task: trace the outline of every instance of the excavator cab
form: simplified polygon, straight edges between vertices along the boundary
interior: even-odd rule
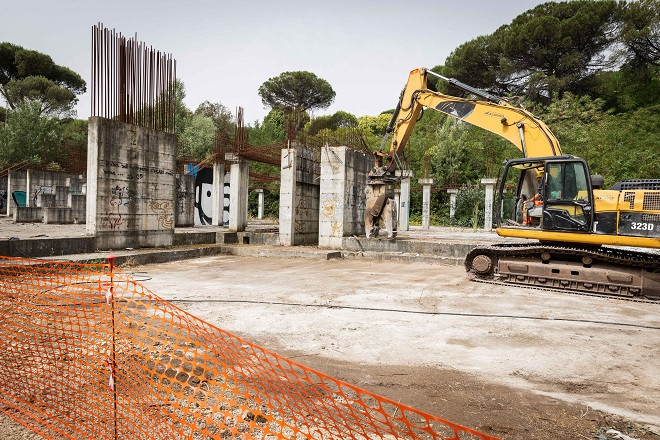
[[[534,228],[546,231],[581,232],[590,232],[593,221],[593,193],[587,165],[584,160],[571,156],[554,156],[529,159],[517,159],[509,161],[505,166],[498,193],[497,225],[502,228]]]

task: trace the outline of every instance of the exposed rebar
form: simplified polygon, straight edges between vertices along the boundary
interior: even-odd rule
[[[106,28],[100,23],[92,27],[92,78],[91,115],[102,117],[171,133],[175,131],[175,100],[176,62],[171,55],[154,49],[137,40],[137,36],[128,39],[118,32]]]

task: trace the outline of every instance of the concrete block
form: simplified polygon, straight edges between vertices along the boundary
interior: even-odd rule
[[[255,191],[257,192],[258,198],[258,219],[260,220],[264,218],[264,190],[262,189],[256,189]]]
[[[38,258],[59,255],[66,255],[97,252],[95,237],[78,237],[74,240],[67,238],[40,238],[13,240],[0,240],[0,255],[18,257]]]
[[[314,162],[314,151],[310,148],[305,147],[292,143],[292,148],[282,150],[281,161],[279,235],[280,243],[287,246],[300,245],[314,245],[318,243],[318,226],[319,178],[320,166]]]
[[[74,217],[74,213],[72,209],[67,207],[46,207],[42,208],[43,213],[43,223],[48,224],[70,224],[75,223]]]
[[[176,179],[175,196],[176,200],[175,213],[175,226],[183,227],[194,226],[195,204],[195,180],[194,176],[186,174],[176,174]]]
[[[93,117],[89,119],[88,140],[88,161],[86,217],[87,234],[97,236],[98,249],[113,249],[129,247],[147,247],[172,245],[175,220],[175,139],[174,135],[98,117]]]
[[[14,223],[26,223],[43,222],[43,212],[41,208],[37,207],[15,207],[13,211],[13,219]]]
[[[56,200],[56,194],[42,193],[38,193],[36,200],[36,207],[46,208],[51,207],[57,207]]]
[[[426,229],[430,229],[430,216],[431,208],[430,204],[431,196],[431,188],[434,182],[432,178],[426,178],[422,179],[418,179],[418,181],[423,187],[423,194],[422,217],[422,228]]]
[[[457,195],[459,191],[457,188],[449,188],[451,189],[447,189],[447,193],[450,194],[450,219],[453,219],[455,216],[456,205],[456,201]]]
[[[321,171],[319,203],[319,246],[330,248],[341,248],[343,244],[343,237],[347,236],[364,234],[364,212],[366,204],[366,197],[365,192],[368,173],[372,166],[372,158],[347,146],[323,148],[321,155]]]
[[[216,244],[216,232],[211,232],[195,231],[193,232],[175,232],[174,237],[173,245],[176,246],[188,245],[209,244]]]
[[[224,162],[216,161],[213,166],[212,200],[212,224],[216,226],[220,226],[224,225],[224,204],[225,196],[224,192],[225,170],[225,166]]]

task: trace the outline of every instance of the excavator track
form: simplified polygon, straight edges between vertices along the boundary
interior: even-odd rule
[[[525,288],[548,292],[560,292],[575,295],[584,296],[607,299],[608,300],[655,304],[660,304],[660,299],[649,298],[641,296],[629,297],[606,294],[601,294],[577,290],[568,290],[557,288],[525,284]],[[517,285],[514,283],[499,281],[496,277],[486,278],[477,276],[472,273],[473,277],[469,280],[476,283],[503,286],[508,286]]]
[[[660,302],[660,254],[643,252],[610,247],[589,248],[570,246],[539,244],[498,244],[477,247],[467,255],[465,262],[466,269],[474,274],[477,280],[499,284],[514,284],[549,290],[557,290],[594,295],[634,299],[644,298],[649,301]]]

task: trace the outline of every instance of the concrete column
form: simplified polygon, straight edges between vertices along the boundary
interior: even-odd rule
[[[492,231],[492,219],[493,199],[493,195],[494,187],[497,182],[497,178],[483,178],[480,182],[486,186],[485,193],[485,210],[484,231]]]
[[[249,165],[247,160],[242,159],[238,159],[238,161],[231,164],[230,171],[230,195],[229,230],[233,232],[242,232],[246,230],[247,224],[247,200],[249,180]]]
[[[7,177],[7,199],[6,212],[7,216],[11,217],[12,215],[12,204],[13,206],[12,192],[14,191],[12,183],[12,176],[13,172],[9,171]]]
[[[423,187],[423,195],[422,218],[422,229],[430,229],[430,222],[431,188],[434,182],[432,178],[424,178],[418,180]]]
[[[264,218],[264,190],[262,189],[256,189],[256,191],[258,195],[258,219],[261,220]]]
[[[314,149],[299,145],[295,142],[291,142],[291,148],[281,149],[281,169],[279,223],[279,234],[280,244],[285,246],[306,245],[319,245],[319,203],[320,163],[315,160]]]
[[[415,177],[412,170],[396,170],[396,176],[403,177],[401,181],[401,190],[398,208],[398,231],[409,231],[410,199],[410,185],[411,177]]]
[[[27,171],[26,169],[26,198],[25,205],[26,207],[30,207],[32,206],[31,199],[31,190],[32,170],[28,169]]]
[[[182,227],[194,226],[195,220],[195,177],[189,174],[176,174],[175,211],[175,226]]]
[[[400,207],[401,193],[401,189],[399,188],[395,188],[394,203],[395,208],[396,207],[397,212],[396,213],[397,217],[395,220],[398,231],[400,228],[400,221],[399,223],[400,215]]]
[[[452,188],[453,189],[448,189],[447,192],[450,196],[450,219],[453,219],[455,216],[457,195],[459,191],[458,189]]]
[[[319,247],[339,249],[343,247],[344,237],[365,234],[364,223],[366,204],[366,190],[367,176],[373,165],[373,157],[345,146],[323,147],[321,157],[320,196],[319,211]]]
[[[224,223],[223,215],[224,211],[224,170],[225,172],[224,162],[216,161],[213,167],[212,205],[212,225],[217,226],[222,226]]]

